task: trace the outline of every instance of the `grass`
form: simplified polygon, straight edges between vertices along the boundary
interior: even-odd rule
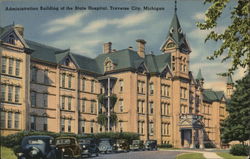
[[[3,159],[17,159],[17,158],[12,150],[12,149],[5,147],[1,146],[1,157],[0,158]]]
[[[235,156],[230,154],[226,152],[217,152],[216,154],[224,158],[225,159],[246,159],[247,156]]]
[[[202,153],[184,153],[186,154],[181,154],[176,157],[176,159],[205,159]]]

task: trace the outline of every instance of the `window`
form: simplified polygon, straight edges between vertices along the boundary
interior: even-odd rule
[[[34,107],[36,106],[36,93],[35,92],[31,92],[31,106]]]
[[[43,107],[48,107],[48,94],[43,94]]]
[[[6,73],[6,64],[7,58],[6,57],[2,57],[2,68],[1,72],[4,73]]]
[[[71,88],[72,86],[72,75],[69,75],[68,78],[68,88]]]
[[[13,74],[13,70],[14,60],[15,59],[11,58],[9,60],[9,74],[12,75]]]
[[[141,125],[141,134],[145,133],[144,132],[144,122],[142,122]]]
[[[121,122],[119,122],[120,132],[123,132],[123,123]]]
[[[94,133],[94,122],[90,122],[90,133]]]
[[[141,113],[144,113],[144,101],[141,101]]]
[[[94,108],[95,110],[95,101],[91,101],[90,109],[91,113],[95,113]]]
[[[5,124],[5,118],[6,112],[1,111],[0,124],[1,128],[5,128],[6,126],[5,127],[6,122]]]
[[[31,130],[35,130],[36,128],[36,118],[33,116],[31,116]]]
[[[68,120],[68,132],[71,132],[71,120]]]
[[[172,63],[172,70],[175,71],[175,63]]]
[[[44,73],[44,84],[49,84],[49,81],[48,70],[45,70]]]
[[[85,131],[85,121],[81,121],[81,132],[84,133]]]
[[[120,92],[123,92],[124,83],[123,80],[120,80]]]
[[[15,114],[14,118],[15,116],[14,128],[17,129],[19,128],[19,113],[15,113]]]
[[[84,100],[82,100],[82,112],[83,112],[87,111],[85,110],[86,108],[86,101]]]
[[[119,102],[120,113],[121,111],[122,113],[124,108],[123,104],[123,102],[122,98]]]
[[[65,78],[66,74],[62,74],[61,77],[61,87],[65,88]]]
[[[186,65],[184,65],[183,71],[186,72]]]
[[[170,130],[169,132],[170,128],[169,130],[170,127],[170,124],[168,122],[167,127],[167,134],[169,134]]]
[[[85,79],[82,79],[82,91],[85,91],[85,89],[86,83],[85,85],[86,81]]]
[[[144,92],[143,87],[144,87],[144,83],[143,82],[139,83],[141,84],[140,88],[141,86],[141,93],[143,93]]]
[[[16,60],[16,68],[15,72],[16,76],[19,76],[20,74],[20,60]]]
[[[154,123],[152,122],[150,123],[149,124],[149,135],[153,135],[154,133]]]
[[[94,80],[92,80],[91,83],[91,93],[94,93]]]
[[[20,93],[20,87],[15,87],[15,101],[17,104],[20,100],[19,101]]]
[[[1,84],[1,95],[2,101],[6,101],[5,94],[6,96],[6,85],[5,84]]]
[[[8,101],[11,102],[12,102],[13,92],[13,86],[8,86]]]
[[[72,97],[68,97],[68,110],[71,110],[72,101]]]
[[[46,131],[48,130],[48,126],[47,121],[49,119],[45,118],[44,119],[43,126],[43,130]]]
[[[183,71],[183,64],[180,64],[180,71]]]
[[[36,82],[37,78],[37,68],[33,67],[31,71],[31,81]]]
[[[61,132],[64,132],[65,130],[65,119],[61,119]]]
[[[170,113],[170,103],[168,103],[167,106],[167,115],[171,114]]]
[[[15,43],[15,39],[13,35],[10,35],[8,41],[8,43],[14,45]]]
[[[150,91],[150,95],[153,95],[154,91],[154,87],[153,83],[150,83],[150,87],[149,85],[150,89],[149,87]]]
[[[64,111],[65,107],[65,96],[62,96],[61,99],[61,109],[63,109]]]
[[[154,112],[154,111],[153,108],[154,110],[153,106],[153,102],[150,102],[150,114],[153,114]]]
[[[166,87],[166,96],[168,96],[169,98],[170,94],[170,86],[168,84]]]
[[[113,69],[113,65],[111,61],[107,61],[105,64],[105,71],[111,71]]]

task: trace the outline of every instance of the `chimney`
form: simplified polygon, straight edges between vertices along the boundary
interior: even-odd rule
[[[138,51],[137,52],[140,57],[144,58],[145,56],[145,47],[146,41],[142,39],[138,39],[137,41],[136,39]]]
[[[103,48],[103,53],[111,53],[111,51],[112,43],[110,42],[106,43],[104,43]]]
[[[24,27],[22,25],[18,24],[14,26],[14,27],[23,38],[24,32]]]
[[[129,50],[133,50],[133,47],[131,46],[128,47]]]

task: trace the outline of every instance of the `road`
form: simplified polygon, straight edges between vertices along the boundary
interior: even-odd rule
[[[104,154],[100,154],[100,156],[98,157],[91,157],[94,159],[175,159],[176,155],[177,155],[184,152],[172,151],[135,151],[137,152],[120,153]]]

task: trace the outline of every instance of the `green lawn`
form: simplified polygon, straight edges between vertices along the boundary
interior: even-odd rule
[[[1,146],[1,159],[17,159],[17,158],[12,150],[9,148]]]
[[[205,159],[202,153],[184,153],[186,154],[181,154],[176,157],[176,159]]]
[[[225,159],[246,159],[247,156],[234,156],[226,152],[217,152],[216,154],[224,158]]]

